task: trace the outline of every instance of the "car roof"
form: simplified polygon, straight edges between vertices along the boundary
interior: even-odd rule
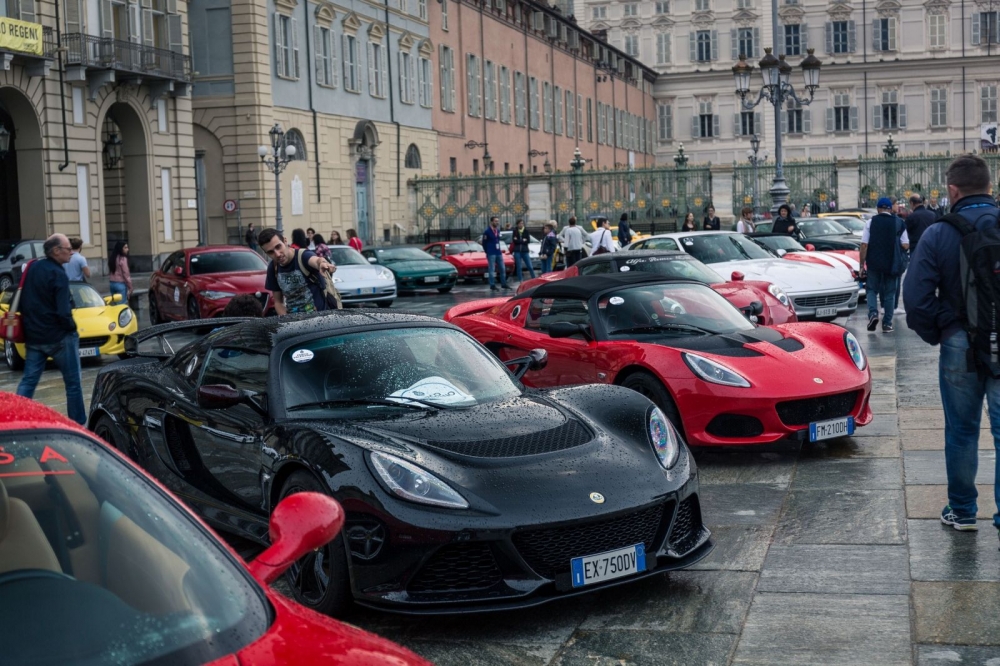
[[[254,252],[252,249],[246,246],[236,245],[227,245],[210,245],[185,248],[182,251],[188,256],[195,254],[224,251],[228,252],[229,251]]]
[[[517,296],[518,299],[527,298],[567,298],[584,300],[588,299],[593,295],[604,291],[645,284],[668,283],[682,282],[687,283],[695,283],[695,281],[674,279],[653,273],[645,272],[627,272],[629,273],[608,274],[568,278],[542,284]]]
[[[670,250],[623,250],[612,253],[606,253],[599,255],[590,256],[580,260],[575,265],[582,266],[620,259],[654,257],[674,257],[685,260],[690,260],[694,258],[682,251]]]

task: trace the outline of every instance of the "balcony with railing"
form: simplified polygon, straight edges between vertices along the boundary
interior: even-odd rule
[[[7,70],[15,59],[19,60],[24,66],[29,76],[46,76],[52,63],[56,56],[57,48],[54,30],[48,27],[42,27],[42,53],[23,51],[0,48],[0,69]]]
[[[148,46],[139,43],[78,33],[71,33],[63,36],[63,40],[66,51],[66,65],[94,69],[109,70],[136,77],[166,80],[189,84],[193,75],[190,55]]]

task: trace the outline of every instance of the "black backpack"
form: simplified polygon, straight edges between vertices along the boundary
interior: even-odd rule
[[[960,315],[965,325],[970,347],[968,359],[968,370],[982,372],[991,366],[995,368],[1000,361],[998,357],[998,336],[1000,332],[1000,225],[979,230],[960,214],[950,213],[940,219],[957,229],[961,235],[960,276],[962,287],[962,297],[960,301]],[[997,221],[996,209],[992,209],[993,218]]]

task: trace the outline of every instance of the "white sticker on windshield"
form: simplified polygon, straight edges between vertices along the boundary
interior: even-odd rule
[[[683,241],[686,246],[693,246],[694,244],[693,240],[689,239],[686,239]]]
[[[302,363],[310,361],[314,358],[314,353],[310,350],[304,349],[300,349],[293,352],[292,356],[292,360],[298,363]]]
[[[198,262],[199,258],[196,256],[190,258],[191,263],[194,263]]]
[[[631,270],[631,267],[626,265],[619,268],[620,272],[627,272]]]
[[[387,399],[396,399],[402,403],[408,398],[445,405],[475,402],[475,398],[467,394],[446,379],[437,376],[433,376],[421,380],[409,387],[392,393]]]
[[[175,287],[174,293],[173,296],[175,302],[179,302],[180,298],[180,292],[179,287]]]
[[[612,305],[620,305],[624,303],[624,299],[623,298],[618,296],[614,296],[609,299],[609,303]]]

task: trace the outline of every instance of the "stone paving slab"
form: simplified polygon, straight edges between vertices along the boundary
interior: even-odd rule
[[[960,532],[935,520],[908,520],[908,532],[911,578],[916,581],[991,581],[1000,582],[1000,560],[998,535],[991,519],[978,521],[980,529],[976,532]]]
[[[900,408],[898,414],[901,430],[945,429],[945,421],[943,409],[933,408]],[[984,414],[979,429],[989,430],[990,426],[988,417]]]
[[[878,459],[866,458],[864,459],[834,459],[816,460],[802,459],[797,466],[795,476],[791,486],[791,490],[832,490],[848,488],[854,490],[875,490],[896,489],[902,487],[902,472],[899,458]]]
[[[936,429],[900,430],[900,437],[903,450],[933,450],[944,451],[944,429]],[[981,429],[978,444],[979,450],[991,450],[995,449],[992,434],[989,429]]]
[[[704,521],[710,526],[755,525],[773,525],[777,518],[787,494],[787,487],[780,485],[756,484],[703,484],[700,489],[700,497]]]
[[[800,594],[759,593],[755,597],[734,660],[734,664],[841,665],[878,664],[882,666],[911,664],[910,619],[908,598],[903,595]]]
[[[757,590],[761,592],[908,595],[910,580],[906,546],[892,546],[794,545],[790,546],[773,545],[769,550]]]
[[[773,524],[766,526],[747,526],[743,525],[714,527],[710,526],[716,548],[704,559],[692,566],[691,570],[761,571],[775,529]]]
[[[854,437],[894,436],[899,434],[899,428],[896,417],[890,414],[876,414],[872,422],[866,426],[856,428]]]
[[[912,582],[912,593],[914,612],[915,641],[919,643],[937,643],[953,645],[979,645],[1000,646],[1000,632],[997,627],[1000,616],[1000,582],[978,582]],[[995,562],[996,555],[994,551],[993,556]]]
[[[918,645],[916,666],[998,666],[1000,662],[1000,647],[961,646],[953,645]]]
[[[737,637],[730,634],[708,634],[704,633],[678,634],[654,631],[579,631],[552,662],[553,666],[570,666],[574,665],[601,666],[687,666],[694,664],[709,666],[725,666],[729,662]]]
[[[907,485],[906,490],[906,501],[907,517],[911,519],[928,519],[939,520],[940,514],[947,501],[947,485]],[[979,493],[977,517],[981,519],[990,519],[996,511],[996,507],[994,499],[994,489],[992,485],[976,485]]]
[[[695,458],[699,465],[700,485],[763,484],[788,488],[796,464],[794,456],[779,452],[765,452],[731,451],[700,450],[695,452]]]
[[[801,459],[825,458],[888,458],[901,456],[899,437],[890,436],[876,437],[845,437],[813,443],[809,443],[803,446]]]
[[[905,451],[903,457],[903,461],[906,483],[918,485],[938,485],[947,484],[947,476],[944,451]],[[994,451],[979,451],[979,461],[976,479],[977,484],[992,484],[994,480],[996,455]]]
[[[486,643],[475,641],[434,642],[417,640],[410,641],[396,641],[438,666],[544,666],[551,663],[562,645],[544,646],[527,649],[517,645]]]
[[[802,544],[893,545],[905,543],[904,491],[899,490],[807,490],[790,492],[785,508],[774,537],[774,543],[783,545]]]

